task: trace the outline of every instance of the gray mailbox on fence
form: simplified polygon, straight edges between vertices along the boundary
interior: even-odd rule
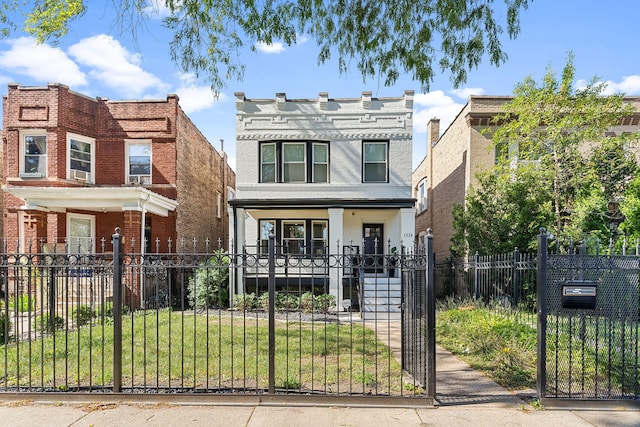
[[[562,284],[562,293],[561,298],[562,308],[583,309],[594,309],[596,304],[597,290],[597,283],[589,281],[570,281]]]

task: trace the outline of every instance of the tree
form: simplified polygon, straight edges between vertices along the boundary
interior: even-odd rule
[[[621,120],[634,112],[633,106],[625,102],[622,94],[603,96],[606,83],[598,83],[595,77],[585,88],[575,89],[573,85],[574,76],[573,55],[569,54],[560,79],[549,68],[540,86],[530,76],[515,87],[513,100],[504,106],[504,114],[498,117],[496,122],[501,124],[492,136],[494,144],[509,146],[507,161],[534,160],[542,170],[550,170],[552,182],[552,200],[555,234],[562,235],[565,231],[575,207],[575,200],[589,172],[586,167],[588,159],[583,153],[586,145],[605,148],[599,153],[608,153],[610,148],[605,131],[614,126],[620,124]],[[613,173],[607,178],[600,174],[607,191],[624,192],[624,187],[614,188],[611,183],[618,179],[615,174],[616,169],[602,159],[597,160],[601,172]],[[612,156],[614,162],[625,161],[624,157]]]
[[[534,247],[540,227],[548,227],[553,221],[551,206],[551,177],[546,171],[530,165],[520,165],[514,168],[509,165],[502,164],[478,175],[479,186],[469,192],[465,200],[465,205],[456,205],[453,210],[453,226],[455,231],[452,240],[451,252],[455,256],[478,253],[483,254],[493,254],[510,252],[516,247],[524,251]]]
[[[185,71],[207,79],[216,93],[232,78],[242,79],[244,66],[239,59],[240,48],[247,45],[254,49],[256,41],[270,44],[278,40],[291,46],[300,34],[313,39],[319,48],[318,63],[323,63],[336,53],[340,72],[345,74],[353,60],[364,79],[381,76],[387,86],[394,84],[402,71],[408,73],[427,91],[436,71],[436,66],[449,73],[455,87],[467,82],[467,70],[477,67],[486,54],[491,64],[498,66],[508,59],[499,41],[505,26],[509,37],[515,38],[519,31],[520,12],[527,9],[529,0],[503,0],[503,5],[496,6],[493,0],[269,0],[208,1],[196,0],[166,0],[158,2],[170,11],[163,23],[174,33],[170,48],[171,57]],[[22,4],[28,14],[23,28],[40,42],[65,36],[72,21],[81,17],[89,6],[88,0],[26,0],[21,2],[4,2],[0,9],[0,24],[5,35],[18,26],[9,19],[11,8]],[[135,33],[149,16],[147,10],[148,0],[112,0],[121,28]]]

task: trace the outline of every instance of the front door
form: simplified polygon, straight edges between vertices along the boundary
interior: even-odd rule
[[[363,251],[364,271],[366,273],[381,273],[383,270],[383,257],[382,255],[384,251],[383,232],[383,224],[363,224],[363,237],[364,247]]]

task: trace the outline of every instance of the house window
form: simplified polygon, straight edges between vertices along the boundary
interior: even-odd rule
[[[293,222],[283,221],[282,230],[282,240],[283,252],[291,254],[303,254],[305,251],[305,225],[304,221],[297,221]]]
[[[67,214],[67,225],[68,249],[70,253],[93,253],[94,249],[95,217],[90,215],[71,214]]]
[[[268,253],[268,248],[269,234],[274,232],[277,246],[276,253],[299,254],[311,254],[320,255],[326,253],[326,249],[328,237],[328,220],[322,220],[303,219],[289,220],[281,220],[261,220],[259,224],[260,230],[260,253],[264,254]]]
[[[221,218],[222,206],[222,197],[220,192],[218,190],[216,193],[216,216],[217,218]]]
[[[260,144],[260,183],[290,183],[297,182],[320,183],[328,182],[329,158],[329,148],[328,143],[314,142],[265,142]]]
[[[363,142],[363,182],[388,182],[388,142]]]
[[[418,213],[420,213],[426,210],[427,208],[427,181],[428,180],[424,179],[419,183],[418,188],[417,195]]]
[[[128,183],[133,184],[151,184],[152,147],[151,142],[131,141],[127,141],[126,146],[126,178]]]
[[[320,143],[313,143],[313,182],[318,183],[324,183],[328,182],[328,144]]]
[[[260,145],[261,151],[261,177],[260,181],[265,183],[276,182],[276,143],[265,143]]]
[[[47,173],[47,145],[46,134],[43,132],[38,134],[28,133],[21,134],[21,143],[20,148],[21,154],[20,158],[21,162],[20,169],[20,177],[46,177]]]
[[[260,252],[265,254],[268,253],[269,235],[273,232],[275,232],[275,220],[260,220]]]
[[[68,134],[67,138],[68,146],[68,163],[69,179],[73,179],[90,183],[94,181],[93,180],[94,148],[93,150],[94,141],[93,139],[77,135]]]
[[[312,254],[317,255],[326,254],[326,249],[328,237],[328,225],[327,221],[312,221],[312,231],[311,240]]]

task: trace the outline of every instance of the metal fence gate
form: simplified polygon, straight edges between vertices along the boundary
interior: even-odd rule
[[[375,312],[365,318],[356,307],[363,300],[361,267],[371,260],[344,251],[290,254],[270,241],[269,248],[246,247],[236,253],[207,249],[203,252],[178,250],[174,253],[141,254],[123,250],[119,232],[112,236],[113,252],[103,239],[101,254],[72,253],[67,246],[45,252],[43,244],[27,254],[9,251],[5,245],[0,262],[0,390],[6,392],[60,392],[238,396],[303,398],[332,398],[331,402],[350,404],[356,399],[409,399],[413,404],[432,405],[435,395],[428,372],[435,372],[435,362],[427,366],[428,357],[436,359],[429,346],[428,315],[436,315],[427,309],[427,264],[424,252],[403,249],[401,255],[375,256],[380,268],[365,278],[375,283],[382,299],[393,300],[386,290],[394,280],[403,283],[401,319],[386,312]],[[348,304],[336,300],[329,290],[337,281],[346,298],[356,295]],[[228,280],[242,282],[243,293],[235,293]]]
[[[552,399],[556,403],[573,399],[587,400],[640,402],[639,330],[639,290],[640,256],[594,255],[571,254],[567,255],[547,254],[547,235],[543,232],[539,239],[537,300],[538,310],[538,392],[543,402]]]

